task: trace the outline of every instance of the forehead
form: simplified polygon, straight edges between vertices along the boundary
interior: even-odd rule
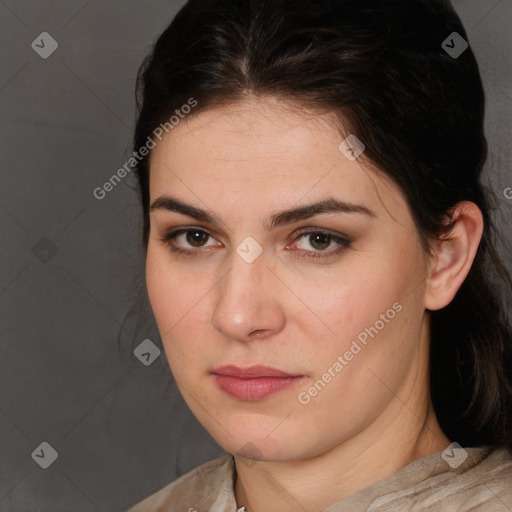
[[[404,203],[400,190],[386,175],[371,168],[363,158],[350,161],[339,148],[344,138],[334,115],[306,112],[273,98],[259,98],[203,112],[184,119],[152,149],[150,169],[150,195],[152,199],[170,193],[185,200],[193,199],[207,204],[212,202],[243,209],[250,205],[253,211],[276,205],[293,205],[301,201],[316,201],[332,195],[347,201],[381,202],[384,209],[397,211]]]

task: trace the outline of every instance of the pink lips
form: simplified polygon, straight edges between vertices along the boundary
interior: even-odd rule
[[[226,365],[212,371],[213,376],[219,388],[228,394],[234,397],[242,400],[253,401],[261,400],[273,394],[289,387],[305,377],[302,375],[293,375],[270,367],[262,366],[254,366],[247,368],[241,368],[231,365]]]

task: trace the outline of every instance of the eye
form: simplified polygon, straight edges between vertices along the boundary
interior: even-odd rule
[[[201,229],[195,228],[181,228],[170,232],[165,235],[162,241],[169,246],[172,251],[185,253],[189,254],[194,253],[198,249],[217,246],[218,247],[222,245],[217,241],[207,232]],[[213,240],[213,243],[208,244],[209,240]]]
[[[199,230],[188,230],[183,234],[176,238],[181,239],[179,238],[184,237],[184,241],[192,246],[196,248],[204,246],[210,237],[206,232]]]
[[[300,251],[304,256],[313,257],[328,257],[339,253],[349,247],[351,242],[345,236],[321,230],[317,228],[301,232],[297,235],[292,243],[285,248]],[[174,252],[190,256],[198,255],[209,250],[211,248],[224,246],[205,230],[193,227],[183,227],[166,233],[161,241]]]
[[[307,256],[318,257],[331,255],[340,253],[345,249],[350,246],[350,241],[345,237],[339,234],[335,234],[318,229],[316,230],[310,230],[300,233],[295,239],[292,245],[291,249],[298,249],[307,253],[311,253]]]
[[[328,249],[332,242],[332,238],[328,235],[324,233],[312,233],[306,236],[302,235],[301,240],[302,241],[306,240],[308,244],[316,250],[324,251],[324,250]],[[301,247],[304,248],[308,247]]]

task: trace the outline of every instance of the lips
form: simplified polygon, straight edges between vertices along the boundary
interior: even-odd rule
[[[249,401],[254,401],[261,400],[290,387],[306,377],[303,375],[295,375],[273,368],[265,366],[254,366],[246,368],[242,368],[231,365],[226,365],[212,371],[213,378],[220,389],[226,393],[238,399]]]
[[[299,375],[290,374],[274,368],[260,365],[246,368],[242,368],[232,365],[226,365],[228,366],[223,366],[213,371],[212,373],[220,375],[231,376],[242,378],[250,378],[273,377],[280,377],[284,378],[291,377],[298,377]]]

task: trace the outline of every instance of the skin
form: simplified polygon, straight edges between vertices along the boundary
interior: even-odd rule
[[[205,222],[177,212],[156,208],[150,214],[151,227],[147,252],[146,277],[149,296],[172,372],[185,399],[195,416],[225,450],[235,455],[237,474],[235,492],[238,505],[248,505],[249,512],[317,511],[393,473],[414,460],[443,450],[451,443],[440,428],[431,404],[428,379],[429,312],[449,304],[470,269],[482,232],[482,216],[474,203],[461,203],[453,210],[454,227],[448,238],[433,243],[431,256],[424,253],[408,206],[397,185],[361,157],[351,162],[337,149],[343,138],[330,115],[309,114],[277,99],[249,97],[242,102],[205,111],[184,120],[152,150],[150,170],[150,201],[167,196],[214,214],[220,222]],[[261,364],[304,377],[298,383],[267,398],[248,402],[229,396],[216,385],[210,371],[228,363],[243,367]],[[297,395],[312,386],[350,347],[352,341],[398,302],[402,308],[323,389],[304,406]],[[330,212],[270,228],[267,221],[274,213],[332,198],[366,208],[371,214]],[[186,234],[173,239],[174,246],[195,253],[195,257],[173,252],[163,239],[168,232],[179,227],[192,227],[206,231],[199,248],[187,242]],[[299,230],[322,230],[348,236],[350,244],[343,247],[331,239],[323,251]],[[235,251],[248,235],[255,239],[264,250],[253,263],[247,263]]]

